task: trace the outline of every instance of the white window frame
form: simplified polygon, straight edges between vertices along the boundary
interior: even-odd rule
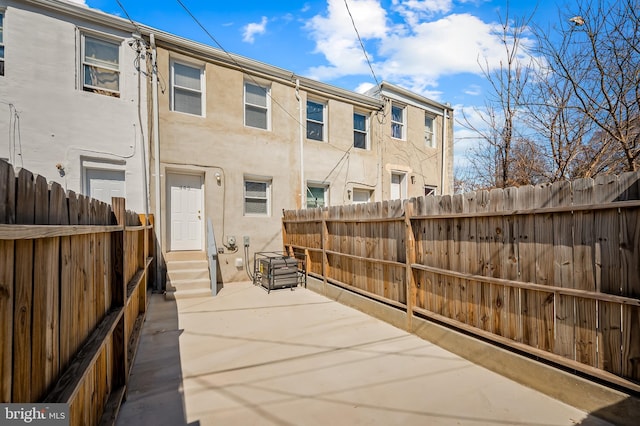
[[[437,193],[437,186],[428,185],[424,185],[424,195],[427,196],[432,195],[436,195]]]
[[[4,8],[0,8],[0,49],[2,53],[0,56],[0,76],[5,76],[5,45],[4,41],[5,19],[6,17]]]
[[[396,199],[400,199],[402,200],[407,198],[407,173],[404,171],[395,170],[391,172],[390,185],[390,199],[394,200]],[[392,198],[393,194],[392,193],[392,189],[394,184],[393,181],[393,176],[400,176],[400,183],[399,187],[400,191],[399,198]]]
[[[264,130],[271,130],[271,102],[270,90],[271,90],[269,86],[250,81],[245,81],[243,86],[244,106],[244,126]],[[264,110],[266,117],[266,127],[264,128],[255,126],[248,124],[246,119],[247,115],[247,107],[250,107],[262,110]],[[265,106],[258,105],[254,104],[248,102],[246,94],[247,84],[264,90],[265,94]]]
[[[127,185],[128,183],[126,173],[126,162],[118,160],[113,160],[101,158],[87,157],[81,156],[80,160],[81,170],[81,185],[84,194],[89,195],[89,183],[88,172],[91,170],[102,170],[123,173],[125,178],[124,181],[124,186],[125,198],[127,194]]]
[[[354,130],[353,128],[354,134],[354,139],[353,143],[355,148],[366,150],[370,150],[369,137],[369,115],[363,112],[359,111],[354,111],[353,116],[354,114]],[[359,115],[364,117],[365,123],[365,130],[355,129],[355,115]],[[355,147],[355,133],[364,134],[365,140],[365,147]]]
[[[391,137],[395,139],[402,140],[406,140],[406,106],[398,104],[392,103],[391,110]],[[395,121],[393,118],[393,111],[394,107],[400,109],[402,114],[401,119],[403,121]],[[394,125],[400,126],[400,137],[394,136]]]
[[[122,90],[122,76],[121,65],[123,61],[122,39],[117,37],[81,28],[80,31],[80,72],[79,74],[80,82],[79,86],[82,91],[101,94],[119,98]],[[97,67],[97,65],[86,61],[86,54],[85,45],[87,37],[107,43],[117,45],[118,49],[118,62],[117,67],[107,63],[103,63],[98,67],[111,71],[116,72],[118,77],[118,90],[114,90],[97,86],[89,85],[85,84],[85,65]]]
[[[310,122],[322,125],[322,139],[309,138],[309,134],[307,129],[306,136],[308,140],[320,142],[327,142],[327,111],[328,107],[327,103],[319,100],[313,99],[308,99],[305,107],[306,111],[306,123]],[[308,112],[308,103],[311,102],[322,106],[322,122],[317,121],[309,119]]]
[[[352,203],[355,204],[363,204],[370,203],[373,195],[373,191],[368,189],[358,188],[353,188],[352,195]],[[366,193],[367,195],[367,200],[365,201],[356,201],[356,197],[355,194],[357,193]]]
[[[434,129],[435,121],[435,117],[425,113],[425,143],[427,147],[432,148],[436,148],[435,133]],[[429,128],[428,121],[430,121],[431,125]]]
[[[243,215],[249,217],[271,217],[271,196],[272,178],[249,176],[245,176],[243,180]],[[248,213],[246,207],[247,199],[253,199],[266,200],[266,213]],[[255,183],[265,184],[265,197],[247,197],[246,190],[246,185],[248,182]]]
[[[308,200],[305,207],[308,208],[325,207],[329,206],[329,189],[330,185],[325,183],[321,183],[307,182],[306,188],[307,190],[307,198],[310,193],[310,188],[321,189],[323,190],[323,196],[324,206],[309,206]]]
[[[206,108],[205,95],[205,68],[203,64],[198,64],[180,60],[178,59],[172,59],[170,66],[171,87],[170,96],[171,97],[170,106],[171,111],[198,117],[205,117]],[[175,105],[175,91],[176,87],[180,90],[200,94],[201,106],[200,114],[194,114],[194,113],[176,110]],[[175,81],[175,65],[177,64],[186,67],[199,70],[200,74],[200,90],[197,90],[180,86],[176,86]]]

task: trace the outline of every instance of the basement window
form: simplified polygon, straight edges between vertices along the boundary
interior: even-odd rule
[[[270,206],[270,198],[271,180],[261,180],[245,178],[244,185],[244,212],[245,216],[269,216]]]

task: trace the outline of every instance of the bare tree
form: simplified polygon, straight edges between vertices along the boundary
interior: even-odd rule
[[[552,154],[557,156],[555,176],[593,176],[603,173],[640,170],[640,107],[640,0],[625,0],[607,3],[603,0],[579,0],[573,10],[562,13],[558,26],[551,29],[538,27],[534,30],[539,41],[535,53],[545,59],[543,71],[546,77],[544,81],[551,92],[544,106],[548,112],[547,117],[557,117],[558,121],[554,126],[545,128]]]
[[[525,91],[530,80],[532,64],[525,53],[525,33],[528,29],[530,18],[510,19],[508,4],[506,15],[500,18],[500,30],[496,35],[500,40],[504,49],[504,58],[497,67],[491,65],[487,58],[478,61],[483,74],[491,86],[492,91],[483,108],[475,108],[474,112],[480,119],[480,124],[476,123],[463,111],[461,124],[479,135],[481,144],[472,156],[471,162],[473,170],[477,173],[476,180],[483,180],[491,186],[506,187],[514,182],[511,173],[514,169],[512,165],[513,159],[512,153],[514,140],[518,135],[518,116],[523,103]]]

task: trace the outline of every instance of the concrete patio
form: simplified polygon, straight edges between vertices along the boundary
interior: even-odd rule
[[[304,288],[268,292],[249,283],[227,284],[217,296],[167,301],[160,295],[152,295],[140,344],[129,383],[128,399],[121,409],[117,425],[355,425],[602,425],[611,424],[476,365],[416,336]]]

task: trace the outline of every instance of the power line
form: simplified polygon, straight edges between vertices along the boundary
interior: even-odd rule
[[[370,61],[364,45],[357,28],[355,22],[348,5],[347,0],[344,0],[345,5],[350,18],[354,29],[361,47],[368,65],[370,69],[377,86],[381,85],[380,84],[373,69],[372,65]]]

